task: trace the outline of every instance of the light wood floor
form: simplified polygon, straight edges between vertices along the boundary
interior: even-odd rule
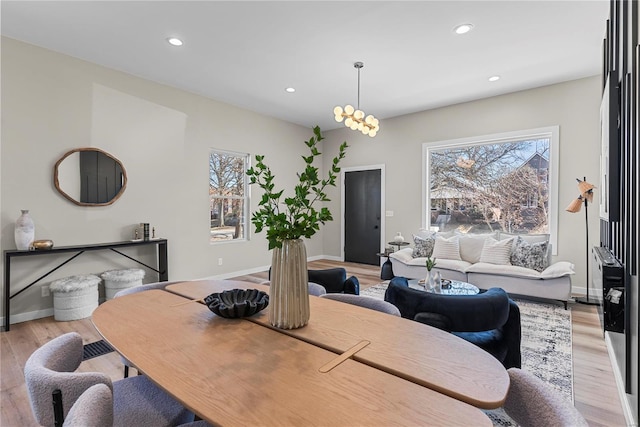
[[[572,315],[575,405],[588,421],[591,426],[622,426],[626,425],[597,313],[596,307],[577,304],[570,304]],[[90,319],[67,322],[57,322],[50,317],[12,325],[10,331],[0,333],[0,427],[21,427],[37,425],[32,415],[24,382],[23,371],[26,360],[33,351],[46,342],[66,332],[76,331],[82,335],[85,344],[102,339],[92,325]],[[309,262],[309,268],[318,269],[339,266],[345,267],[349,275],[355,275],[361,283],[362,289],[380,282],[379,267],[323,260]],[[110,375],[113,380],[122,379],[122,365],[119,357],[115,352],[83,362],[80,367],[79,371],[100,371]],[[239,277],[237,279],[258,283],[267,279],[267,272]]]

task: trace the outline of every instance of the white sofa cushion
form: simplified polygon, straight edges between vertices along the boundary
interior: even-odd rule
[[[497,240],[490,237],[485,240],[480,257],[479,262],[503,265],[510,265],[510,259],[513,243],[511,240]]]
[[[566,261],[559,261],[551,265],[541,272],[541,278],[546,279],[561,277],[569,275],[575,274],[574,268],[574,264]]]
[[[528,268],[510,265],[499,265],[480,262],[469,266],[466,270],[467,273],[478,273],[505,276],[526,278],[551,279],[562,277],[575,274],[574,267],[572,263],[564,261],[559,261],[550,266],[542,272],[538,272]]]
[[[406,264],[412,264],[415,259],[420,259],[412,257],[413,249],[411,248],[403,248],[403,249],[393,252],[389,254],[389,258],[393,258],[398,260]],[[420,262],[424,265],[424,260]],[[419,264],[414,264],[417,265]]]
[[[460,254],[461,259],[468,262],[473,263],[479,262],[485,240],[490,237],[492,238],[496,238],[497,233],[489,233],[487,234],[462,234],[459,236]]]
[[[457,260],[461,261],[460,253],[459,238],[458,236],[454,236],[446,239],[438,235],[436,236],[434,248],[432,256],[437,259]]]
[[[466,271],[468,273],[477,273],[516,277],[529,278],[534,278],[538,279],[541,278],[541,273],[531,269],[517,266],[479,262],[468,267]]]
[[[460,260],[441,259],[437,259],[436,263],[435,268],[443,270],[448,270],[457,271],[465,273],[472,264],[466,261]]]

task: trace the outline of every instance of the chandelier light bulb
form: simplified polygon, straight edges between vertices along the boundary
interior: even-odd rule
[[[369,134],[370,137],[375,137],[375,136],[377,132],[377,131],[378,130],[374,129],[370,131]]]
[[[340,106],[336,106],[334,109],[334,114],[335,116],[339,116],[342,115],[343,111],[342,107]]]
[[[353,130],[357,130],[358,128],[358,123],[354,121],[353,121],[350,127],[352,131]]]
[[[348,115],[353,115],[355,110],[353,106],[351,105],[346,105],[344,109],[344,112]]]
[[[343,116],[341,115],[336,115],[335,118],[336,122],[342,122],[343,118]]]
[[[346,127],[350,127],[353,122],[353,119],[351,117],[347,117],[345,121],[345,125]]]
[[[364,117],[364,113],[360,110],[356,110],[354,113],[354,117],[359,120],[363,118]]]

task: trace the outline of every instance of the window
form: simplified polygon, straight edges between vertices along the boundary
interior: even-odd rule
[[[424,207],[424,226],[433,230],[442,231],[456,230],[465,233],[485,233],[498,230],[513,233],[548,233],[555,252],[557,213],[557,185],[558,127],[525,131],[425,144],[423,148],[425,164]]]
[[[210,153],[209,166],[210,224],[210,243],[237,240],[246,240],[247,222],[248,218],[247,211],[249,203],[248,185],[246,175],[246,171],[249,161],[249,155],[217,150],[213,149]]]

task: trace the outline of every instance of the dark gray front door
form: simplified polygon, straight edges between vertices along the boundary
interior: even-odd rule
[[[345,257],[344,261],[374,265],[379,265],[380,260],[376,253],[380,252],[381,202],[381,169],[345,172]]]

